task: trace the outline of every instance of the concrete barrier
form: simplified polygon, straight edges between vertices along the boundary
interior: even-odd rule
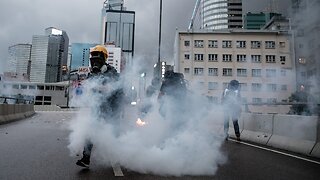
[[[0,104],[0,124],[10,123],[11,122],[22,119],[32,116],[35,112],[32,104]]]
[[[244,124],[244,128],[241,134],[241,139],[244,140],[266,145],[269,140],[270,140],[272,133],[273,117],[275,116],[272,114],[267,114],[247,113],[243,113],[241,117],[243,120]]]
[[[317,127],[317,138],[316,143],[313,149],[312,150],[311,155],[315,157],[320,158],[320,116],[318,116]]]
[[[309,156],[316,142],[317,132],[317,116],[309,116],[287,115],[275,115],[274,118],[273,129],[273,133],[267,145],[278,148],[290,151],[301,153]]]

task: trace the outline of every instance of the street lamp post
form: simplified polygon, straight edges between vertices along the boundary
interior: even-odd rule
[[[161,67],[160,63],[161,55],[161,34],[162,18],[162,0],[160,0],[160,9],[159,24],[159,39],[158,54],[158,63],[157,61],[158,67],[157,66],[158,70],[158,74],[157,74],[160,80],[161,76]]]
[[[68,79],[68,85],[67,100],[67,108],[69,108],[69,104],[70,92],[70,86],[71,74],[71,70],[72,58],[72,54],[70,53],[68,53],[70,56],[69,68]]]

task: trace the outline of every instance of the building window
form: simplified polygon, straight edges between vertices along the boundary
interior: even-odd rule
[[[208,68],[208,76],[218,76],[218,68]]]
[[[251,55],[251,62],[254,63],[261,63],[261,55]]]
[[[285,69],[281,69],[281,76],[286,76],[286,70]]]
[[[222,43],[222,47],[225,48],[232,48],[232,41],[227,40],[223,40]]]
[[[54,86],[45,86],[45,89],[48,90],[54,90]]]
[[[203,48],[204,46],[204,41],[202,40],[195,40],[194,43],[194,47],[199,48]]]
[[[230,54],[223,54],[222,57],[223,55],[222,61],[225,62],[232,62],[232,55]]]
[[[58,91],[63,91],[64,89],[64,87],[62,86],[57,86],[54,88]]]
[[[266,77],[276,77],[276,69],[266,69]]]
[[[236,47],[239,48],[246,48],[246,41],[236,41]]]
[[[21,85],[21,89],[27,89],[28,86],[26,85]]]
[[[190,41],[184,41],[184,46],[188,47],[189,45],[190,47]]]
[[[277,102],[277,99],[275,98],[268,98],[267,100],[267,104],[268,103],[272,104]]]
[[[218,48],[218,41],[216,40],[209,40],[208,43],[208,47],[211,48]]]
[[[306,64],[306,59],[302,57],[301,56],[298,60],[299,63],[302,64]]]
[[[214,90],[218,89],[218,83],[216,82],[208,82],[208,90]]]
[[[247,91],[248,90],[247,87],[247,83],[242,83],[238,84],[240,85],[240,90],[243,91]]]
[[[252,90],[254,92],[260,92],[262,89],[262,84],[258,83],[252,83],[251,91]]]
[[[275,63],[276,62],[275,59],[275,55],[266,55],[266,63]]]
[[[51,101],[51,96],[44,96],[44,101]]]
[[[261,46],[261,41],[251,41],[251,48],[254,49],[259,49]]]
[[[195,54],[194,56],[194,60],[197,61],[203,61],[204,55],[202,54]]]
[[[246,55],[237,55],[237,62],[246,62]]]
[[[184,72],[185,74],[189,74],[190,72],[190,68],[184,68]]]
[[[275,92],[277,89],[277,85],[275,84],[267,84],[267,91],[271,92]]]
[[[281,85],[281,90],[283,91],[287,91],[287,85]]]
[[[262,98],[252,98],[252,102],[255,103],[262,103]]]
[[[237,69],[237,76],[244,77],[248,76],[247,75],[247,69]]]
[[[184,58],[185,60],[189,60],[190,58],[190,54],[184,54]]]
[[[217,63],[218,59],[218,54],[208,54],[208,61],[216,61]]]
[[[252,69],[252,77],[261,77],[262,76],[261,71],[261,69]]]
[[[220,85],[216,82],[208,82],[208,90],[213,90],[218,89],[218,85]]]
[[[268,49],[274,49],[275,47],[275,41],[265,41],[265,48]]]
[[[223,76],[232,76],[232,68],[223,68]]]
[[[261,63],[261,55],[251,55],[251,62],[254,63]]]
[[[286,61],[286,57],[284,56],[280,56],[280,62],[283,66],[284,65]]]
[[[285,46],[285,42],[279,42],[279,46],[282,48],[286,47]]]
[[[203,75],[204,71],[204,68],[194,68],[194,75],[199,75],[199,76]]]
[[[36,86],[34,85],[29,85],[29,89],[36,89]]]
[[[11,86],[13,87],[11,88],[15,89],[19,89],[19,85],[17,84],[15,84]]]

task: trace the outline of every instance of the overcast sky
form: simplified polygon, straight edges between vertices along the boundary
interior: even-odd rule
[[[104,0],[0,0],[0,72],[3,72],[8,54],[8,47],[20,43],[32,43],[32,35],[43,35],[45,28],[52,26],[66,31],[70,40],[70,44],[75,42],[84,43],[99,43],[100,37],[100,29],[101,11]],[[159,8],[159,0],[125,0],[125,5],[128,10],[136,11],[136,25],[135,46],[136,55],[149,61],[155,62],[157,58],[158,36]],[[172,58],[174,37],[176,28],[185,30],[188,26],[196,0],[163,0],[163,22],[162,49],[161,53],[164,58],[168,59]],[[243,0],[243,12],[257,12],[267,10],[271,0]],[[279,3],[274,7],[284,14],[289,7],[290,0],[274,0]]]

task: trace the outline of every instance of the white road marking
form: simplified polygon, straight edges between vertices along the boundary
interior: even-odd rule
[[[231,141],[238,143],[239,143],[253,147],[261,149],[272,152],[280,154],[291,157],[302,160],[314,163],[320,165],[320,162],[312,160],[305,158],[290,154],[275,150],[266,148],[264,147],[259,146],[244,142],[235,140],[229,138],[228,140]]]
[[[120,176],[124,176],[124,175],[119,164],[113,164],[112,166],[114,173],[114,174],[116,177]]]

